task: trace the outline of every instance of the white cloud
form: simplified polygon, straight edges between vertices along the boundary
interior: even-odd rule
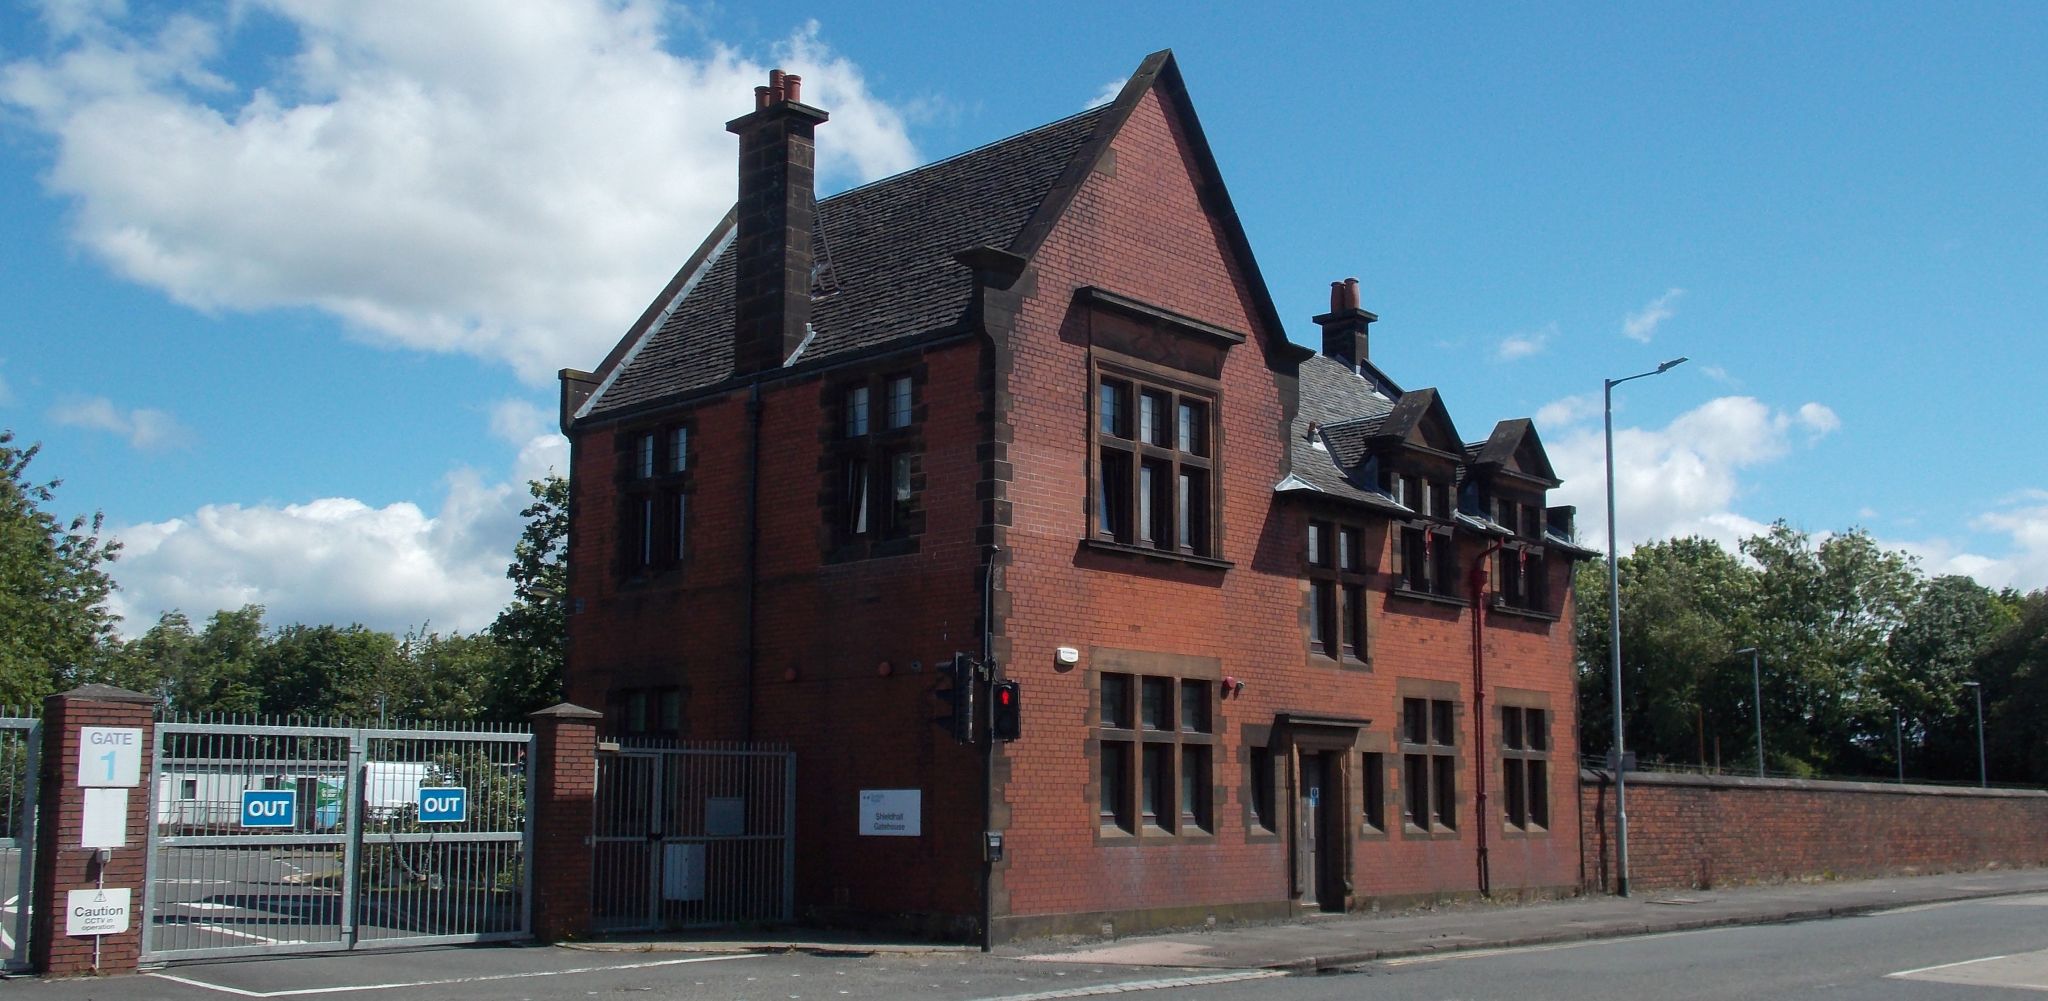
[[[1648,540],[1698,534],[1732,546],[1742,538],[1761,531],[1767,526],[1733,509],[1741,493],[1741,474],[1789,455],[1794,430],[1807,430],[1809,441],[1840,423],[1821,429],[1818,412],[1833,413],[1813,403],[1788,414],[1746,396],[1717,398],[1683,414],[1662,429],[1618,428],[1615,435],[1617,529],[1623,548]],[[1555,440],[1548,451],[1564,485],[1552,494],[1554,502],[1578,505],[1580,537],[1592,545],[1605,547],[1605,477],[1602,429],[1582,426]]]
[[[1570,425],[1599,416],[1602,412],[1601,399],[1593,394],[1580,394],[1559,399],[1546,404],[1537,410],[1534,420],[1540,431],[1547,429],[1553,433]]]
[[[104,396],[64,400],[50,409],[49,416],[55,424],[106,431],[127,439],[132,448],[143,451],[180,447],[190,443],[191,433],[168,412],[150,408],[122,410]]]
[[[538,384],[563,365],[587,365],[604,353],[732,201],[735,143],[721,123],[747,110],[768,66],[715,42],[693,57],[665,50],[663,6],[631,0],[525,0],[521,3],[253,0],[210,20],[175,14],[148,28],[113,4],[55,6],[44,16],[55,54],[0,66],[0,97],[55,141],[47,188],[74,203],[72,238],[118,273],[198,310],[246,310],[310,306],[344,319],[354,332],[375,342],[500,360]],[[907,168],[917,160],[898,110],[869,92],[861,68],[830,50],[812,21],[775,46],[774,62],[805,77],[806,100],[833,113],[820,132],[820,171],[829,179],[862,180]],[[268,16],[285,22],[298,50],[263,63],[263,79],[226,81],[213,68],[241,26]]]
[[[1638,311],[1628,314],[1623,322],[1623,334],[1629,338],[1646,343],[1652,339],[1660,326],[1675,314],[1674,302],[1685,293],[1681,288],[1671,288]]]
[[[1127,78],[1119,78],[1108,82],[1085,104],[1083,110],[1097,107],[1108,104],[1117,98],[1127,83]]]
[[[188,517],[121,527],[112,532],[126,544],[114,574],[122,586],[109,603],[131,635],[147,628],[161,611],[178,607],[196,618],[251,603],[266,605],[271,623],[360,623],[394,632],[429,621],[443,629],[472,630],[487,625],[510,596],[510,583],[504,577],[527,493],[508,484],[488,485],[472,471],[450,474],[441,510],[430,516],[410,502],[375,508],[351,498],[328,498],[281,506],[206,505]]]
[[[1958,574],[1969,576],[1986,586],[1996,588],[2013,587],[2026,592],[2048,587],[2048,502],[2048,496],[2028,496],[2030,492],[2002,501],[1998,506],[1972,519],[1969,526],[1978,532],[2003,537],[2005,555],[1994,557],[1971,551],[1951,539],[1939,538],[1901,542],[1885,542],[1887,546],[1904,549],[1919,557],[1923,568],[1929,575]]]
[[[1841,425],[1839,417],[1828,407],[1818,403],[1810,402],[1801,406],[1797,412],[1797,421],[1815,436],[1824,435],[1839,429]]]
[[[1541,329],[1513,334],[1500,341],[1495,350],[1494,357],[1497,362],[1510,362],[1522,359],[1542,352],[1558,329],[1554,323]]]
[[[514,482],[520,484],[543,478],[550,473],[567,476],[569,455],[568,439],[559,433],[555,414],[525,400],[503,400],[494,406],[491,416],[492,433],[503,440],[521,447],[513,469]]]

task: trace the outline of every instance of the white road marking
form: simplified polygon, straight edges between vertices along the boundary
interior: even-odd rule
[[[240,938],[270,945],[288,945],[307,944],[302,940],[281,940],[244,932],[212,924],[194,923],[192,927],[227,936]]]
[[[294,989],[266,992],[254,991],[161,973],[151,973],[147,975],[193,987],[244,997],[259,999],[388,990],[487,982],[534,977],[595,973],[617,970],[630,970],[727,960],[760,958],[760,954],[735,954],[696,957],[606,966],[594,966],[548,971],[488,975],[395,983]]]
[[[1081,998],[1154,990],[1204,986],[1285,976],[1282,971],[1268,970],[1242,970],[1211,974],[1200,974],[1176,978],[1164,978],[1142,981],[1129,981],[1092,986],[980,999],[976,1001],[1054,1001],[1058,999]]]
[[[1894,978],[1903,978],[1933,971],[2001,960],[2009,957],[2000,955],[1935,965],[1895,972],[1886,976]]]

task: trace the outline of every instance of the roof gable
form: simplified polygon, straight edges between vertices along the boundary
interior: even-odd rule
[[[1531,421],[1525,417],[1498,422],[1488,440],[1474,454],[1474,464],[1521,475],[1553,487],[1560,483]]]
[[[1463,460],[1465,456],[1465,448],[1435,388],[1425,388],[1404,393],[1394,404],[1377,436],[1381,441],[1429,449]]]
[[[809,362],[965,327],[975,274],[955,256],[972,247],[1010,245],[1109,113],[1097,107],[992,144],[819,200],[817,214],[820,285],[813,306],[812,335],[791,362]],[[618,416],[658,406],[684,395],[720,385],[733,376],[734,255],[728,252],[734,221],[730,212],[594,373],[600,388],[580,410],[579,416]]]

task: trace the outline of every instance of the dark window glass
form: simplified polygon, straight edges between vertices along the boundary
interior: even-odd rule
[[[1403,702],[1403,738],[1407,743],[1422,744],[1428,743],[1428,700],[1416,698],[1405,698]]]
[[[1360,661],[1368,660],[1366,629],[1365,606],[1366,588],[1362,585],[1346,585],[1344,589],[1344,642],[1347,654]]]
[[[656,436],[652,433],[639,435],[635,447],[635,476],[642,479],[651,478],[655,472]]]
[[[1132,829],[1128,810],[1129,798],[1129,776],[1131,747],[1130,743],[1105,741],[1100,745],[1099,806],[1101,826],[1119,828],[1128,832]]]
[[[1106,674],[1101,677],[1101,724],[1106,727],[1130,729],[1130,688],[1132,680],[1130,675]]]
[[[1172,774],[1172,746],[1167,744],[1148,744],[1143,747],[1143,782],[1141,812],[1143,822],[1150,826],[1164,826],[1161,818],[1171,818],[1174,814]]]
[[[1180,547],[1183,551],[1202,556],[1211,555],[1208,474],[1200,470],[1183,469],[1180,475],[1179,492],[1180,500]]]
[[[1367,752],[1362,754],[1362,820],[1367,829],[1381,831],[1385,829],[1384,805],[1385,797],[1385,777],[1383,755],[1376,752]]]
[[[842,499],[845,515],[844,531],[849,535],[862,535],[868,532],[870,493],[869,467],[866,456],[849,456],[845,463]]]
[[[897,376],[888,381],[888,427],[892,429],[901,429],[909,426],[912,419],[912,379],[908,376]]]
[[[1129,453],[1116,449],[1104,448],[1101,454],[1100,482],[1098,486],[1098,527],[1100,534],[1118,541],[1126,541],[1130,536],[1131,457]]]
[[[1545,750],[1549,749],[1547,714],[1545,710],[1532,708],[1522,710],[1526,721],[1527,746],[1533,750]]]
[[[1141,708],[1143,727],[1148,730],[1171,730],[1171,699],[1172,679],[1147,677],[1141,680],[1142,703]]]
[[[1249,749],[1247,766],[1250,772],[1249,780],[1252,817],[1253,823],[1260,829],[1270,832],[1275,830],[1275,809],[1273,761],[1271,750],[1265,747],[1254,747]]]
[[[670,437],[669,472],[682,472],[688,469],[688,427],[678,427],[671,430]]]
[[[1527,782],[1528,787],[1529,819],[1534,826],[1549,827],[1547,762],[1540,759],[1533,759],[1527,762],[1528,777]]]
[[[1431,816],[1430,809],[1429,756],[1424,754],[1404,754],[1403,788],[1406,819],[1409,824],[1427,830],[1430,825]]]
[[[1182,747],[1180,777],[1180,808],[1182,829],[1210,829],[1208,802],[1210,748],[1205,745],[1191,745]]]
[[[1184,681],[1180,682],[1180,729],[1190,732],[1206,733],[1211,731],[1209,684],[1203,681]]]
[[[1516,707],[1502,707],[1502,738],[1504,746],[1511,749],[1520,749],[1525,747],[1522,710]]]
[[[848,390],[845,397],[845,437],[853,438],[867,435],[869,428],[869,389],[865,386],[855,386]]]
[[[1446,755],[1431,756],[1435,783],[1432,796],[1436,822],[1445,828],[1455,829],[1457,825],[1455,805],[1455,773],[1453,765],[1455,759]]]
[[[1312,603],[1310,635],[1317,652],[1330,657],[1338,655],[1338,637],[1336,627],[1335,585],[1330,581],[1318,579],[1310,583]]]
[[[1431,724],[1431,737],[1434,744],[1451,747],[1457,743],[1456,738],[1454,704],[1447,700],[1431,700],[1432,719]]]
[[[1208,455],[1207,441],[1207,409],[1202,403],[1184,400],[1179,403],[1177,412],[1176,447],[1181,451],[1200,456]]]
[[[1121,438],[1130,438],[1129,421],[1129,384],[1108,380],[1103,380],[1099,388],[1099,419],[1101,433]]]

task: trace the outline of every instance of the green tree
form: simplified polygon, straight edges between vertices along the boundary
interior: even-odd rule
[[[1890,759],[1892,713],[1879,687],[1897,674],[1890,661],[1889,637],[1904,623],[1923,582],[1910,556],[1880,548],[1865,530],[1856,529],[1815,542],[1812,536],[1780,523],[1742,543],[1742,551],[1759,565],[1755,636],[1765,660],[1779,667],[1765,693],[1766,743],[1788,768],[1846,774],[1877,773]]]
[[[1973,664],[1973,672],[1983,685],[1986,717],[1984,727],[1989,773],[1993,781],[2048,784],[2048,590],[2034,592],[2017,602],[2017,621],[1989,642]],[[1967,703],[1963,709],[1968,730],[1967,775],[1975,776],[1975,706]]]
[[[1748,737],[1748,695],[1747,674],[1730,658],[1733,650],[1745,644],[1757,574],[1712,540],[1694,537],[1662,541],[1638,547],[1620,560],[1623,698],[1629,748],[1642,760],[1719,761],[1724,737]],[[1582,703],[1586,716],[1587,748],[1596,752],[1611,745],[1611,688],[1606,567],[1604,561],[1588,561],[1578,569],[1576,612]],[[1745,740],[1736,739],[1731,751],[1749,746]]]
[[[1935,778],[1959,779],[1975,777],[1974,697],[1962,683],[1976,676],[1978,659],[1995,639],[2019,622],[2014,605],[1970,578],[1950,575],[1928,581],[1889,638],[1889,671],[1876,681],[1877,695],[1899,711],[1908,769],[1915,774]]]
[[[388,684],[398,670],[399,642],[394,636],[358,625],[345,626],[296,624],[279,629],[258,654],[253,676],[261,682],[261,712],[361,719],[376,718],[380,698],[389,698]]]
[[[488,629],[500,653],[498,673],[491,693],[488,711],[493,718],[514,720],[561,700],[566,628],[566,554],[568,530],[569,483],[563,477],[553,475],[528,483],[534,502],[521,512],[526,522],[506,575],[514,582],[514,598]]]
[[[489,633],[443,635],[422,630],[409,633],[399,644],[399,655],[391,662],[392,672],[383,685],[389,717],[441,721],[469,721],[486,717],[490,710],[489,701],[498,684],[503,668],[502,652]]]
[[[113,616],[105,604],[115,585],[104,568],[118,557],[120,542],[102,537],[103,516],[97,513],[64,521],[45,510],[61,480],[36,483],[27,478],[27,468],[41,446],[16,447],[13,431],[0,431],[0,705],[28,705],[76,681],[101,676],[106,656],[113,647]]]

